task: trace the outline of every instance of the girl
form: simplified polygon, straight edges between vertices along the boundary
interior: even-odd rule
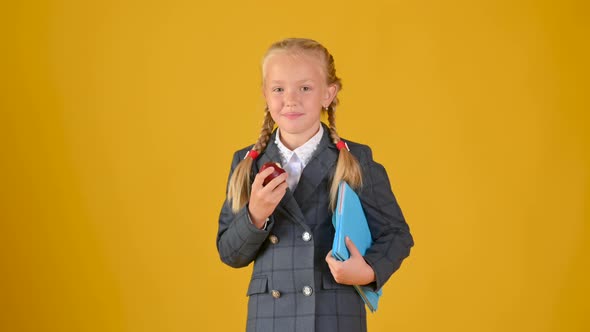
[[[217,247],[222,261],[235,268],[244,267],[255,261],[247,293],[249,297],[247,331],[366,331],[366,313],[364,303],[351,285],[367,285],[379,290],[409,254],[414,241],[392,191],[385,169],[373,160],[369,146],[341,140],[336,130],[335,114],[341,82],[336,75],[333,57],[324,46],[313,40],[292,38],[280,41],[272,45],[264,57],[262,65],[263,94],[267,104],[260,136],[254,145],[235,152],[231,168],[226,201],[221,210],[217,240]],[[335,261],[330,252],[334,235],[331,218],[336,199],[338,183],[346,180],[358,193],[370,227],[374,242],[363,258],[351,240],[346,241],[352,258],[344,262]],[[273,172],[272,166],[259,173],[260,166],[270,161],[279,162],[287,171],[263,186],[263,180]],[[329,127],[320,122],[322,111],[327,112]]]

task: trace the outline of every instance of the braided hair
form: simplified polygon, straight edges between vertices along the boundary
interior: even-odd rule
[[[262,74],[264,79],[267,59],[274,53],[280,51],[296,54],[303,53],[317,56],[323,65],[321,71],[326,77],[326,85],[335,85],[338,91],[342,89],[342,84],[340,78],[336,76],[336,72],[333,57],[325,47],[316,41],[302,38],[288,38],[272,44],[264,56],[262,64]],[[341,181],[345,181],[353,188],[358,190],[362,185],[361,169],[357,159],[345,148],[339,148],[339,156],[330,187],[330,209],[334,209],[336,205],[338,186]],[[235,214],[249,201],[251,186],[251,169],[255,158],[247,157],[238,164],[230,178],[228,189],[227,198],[231,204],[232,210]],[[264,119],[259,137],[252,149],[256,155],[262,153],[266,148],[275,124],[267,106],[264,115]],[[335,112],[339,102],[337,95],[326,109],[328,116],[329,132],[332,141],[336,146],[341,140],[336,130],[335,117]]]

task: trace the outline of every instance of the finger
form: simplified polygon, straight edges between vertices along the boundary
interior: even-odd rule
[[[326,261],[328,265],[329,269],[332,272],[330,273],[334,273],[334,269],[336,266],[336,261],[331,257],[326,257]]]
[[[277,193],[275,194],[280,198],[282,198],[285,194],[288,187],[288,186],[287,182],[283,182],[273,189],[273,193]]]
[[[326,256],[325,258],[326,262],[330,265],[334,265],[341,264],[342,262],[335,258],[332,253],[332,250],[330,250]]]
[[[259,183],[261,186],[265,178],[272,174],[274,172],[274,168],[273,167],[269,167],[260,172],[255,176],[254,183]]]
[[[270,175],[275,171],[274,167],[269,167],[260,172],[259,171],[257,175],[256,173],[256,179],[259,179],[261,183],[265,178]],[[254,181],[256,181],[255,179]]]
[[[271,188],[271,190],[273,190],[279,185],[282,183],[286,183],[287,175],[286,173],[283,173],[276,177],[268,183],[266,184],[265,188]]]
[[[348,248],[351,257],[356,256],[362,256],[360,252],[355,245],[351,239],[347,236],[346,235],[345,242],[347,248]]]
[[[264,186],[264,189],[269,192],[275,194],[280,194],[280,196],[282,196],[288,187],[288,185],[286,181],[286,178],[281,174],[269,182]]]
[[[326,262],[330,263],[330,259],[331,260],[335,259],[332,256],[332,250],[330,250],[326,256],[325,258]]]

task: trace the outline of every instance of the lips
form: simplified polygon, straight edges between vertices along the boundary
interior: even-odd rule
[[[298,118],[304,115],[304,113],[292,112],[287,112],[289,113],[284,113],[283,116],[291,120],[297,119]]]

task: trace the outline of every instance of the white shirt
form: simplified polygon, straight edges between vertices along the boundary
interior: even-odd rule
[[[281,164],[286,165],[291,158],[293,154],[297,155],[303,165],[303,168],[308,164],[312,157],[320,142],[324,132],[323,126],[320,124],[318,132],[304,144],[294,150],[291,150],[282,143],[280,139],[280,129],[277,128],[277,131],[275,139],[275,143],[279,150],[281,157]]]

